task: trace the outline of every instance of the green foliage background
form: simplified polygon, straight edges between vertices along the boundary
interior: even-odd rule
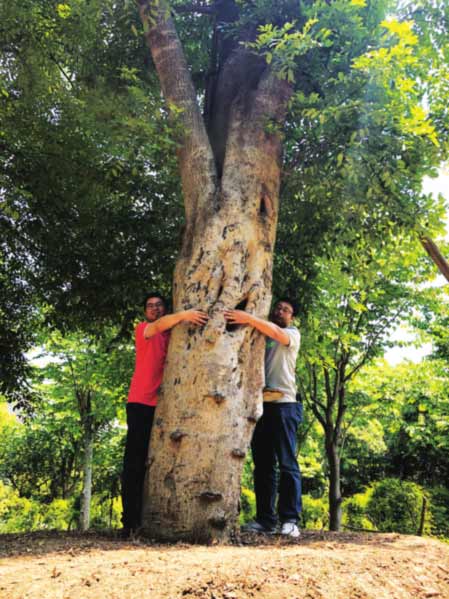
[[[408,519],[391,508],[408,502],[416,513],[425,494],[428,508],[425,532],[448,537],[449,490],[448,318],[446,291],[430,288],[434,272],[418,241],[422,233],[437,237],[444,231],[445,202],[422,191],[423,176],[435,176],[448,151],[449,113],[449,6],[440,0],[400,3],[383,0],[237,1],[239,19],[222,26],[230,38],[250,30],[250,47],[295,88],[284,130],[283,182],[274,275],[274,295],[288,290],[300,300],[303,342],[297,377],[306,410],[298,441],[304,488],[303,526],[319,528],[328,526],[327,499],[329,473],[320,418],[328,387],[336,382],[343,363],[349,376],[345,384],[345,417],[338,448],[341,457],[344,527],[416,532],[416,516]],[[134,3],[105,0],[26,0],[16,3],[0,0],[0,390],[19,418],[0,405],[0,532],[75,527],[79,516],[83,433],[76,393],[92,393],[92,421],[95,427],[93,526],[119,526],[119,484],[124,428],[124,401],[132,369],[132,327],[139,315],[140,297],[146,288],[159,288],[169,295],[171,275],[182,232],[182,200],[176,167],[177,123],[168,117]],[[209,15],[181,10],[188,3],[176,0],[171,5],[201,103],[208,76],[213,23]],[[434,344],[433,354],[421,364],[403,364],[393,368],[381,360],[391,341],[391,331],[404,319]],[[254,516],[250,459],[244,473],[241,521]],[[46,358],[39,368],[28,359],[32,347]]]

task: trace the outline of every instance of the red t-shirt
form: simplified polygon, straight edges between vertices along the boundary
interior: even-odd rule
[[[165,331],[146,339],[144,336],[144,330],[148,323],[144,322],[138,324],[135,330],[135,344],[136,354],[135,369],[131,382],[128,397],[128,403],[139,403],[151,406],[157,405],[157,394],[162,382],[165,361],[170,335],[170,331]]]

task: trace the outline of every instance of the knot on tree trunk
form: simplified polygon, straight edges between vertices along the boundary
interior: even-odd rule
[[[170,434],[170,439],[175,442],[180,442],[182,438],[188,435],[187,433],[177,429]]]
[[[274,213],[273,203],[270,196],[268,189],[264,183],[262,187],[260,203],[259,212],[262,217],[272,218]]]
[[[208,523],[214,528],[218,529],[219,530],[224,530],[226,527],[227,523],[227,519],[223,516],[215,516],[217,517],[212,517],[208,519]]]
[[[223,495],[220,493],[208,490],[204,492],[199,495],[199,498],[203,501],[210,503],[219,501],[223,499]]]
[[[225,397],[223,394],[219,393],[213,393],[211,394],[206,396],[206,399],[212,399],[218,405],[224,402],[226,398]]]
[[[235,457],[241,459],[245,458],[246,453],[242,450],[238,448],[234,448],[231,453],[233,457]]]

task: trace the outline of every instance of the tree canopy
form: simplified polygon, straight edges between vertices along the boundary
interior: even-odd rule
[[[31,341],[33,328],[16,330],[6,319],[26,321],[27,305],[45,304],[47,321],[59,326],[92,328],[110,321],[121,322],[128,331],[137,297],[145,285],[167,288],[180,237],[182,218],[179,183],[175,170],[176,122],[169,123],[154,71],[144,47],[142,29],[133,2],[115,3],[105,0],[52,3],[28,0],[17,5],[1,2],[1,103],[2,268],[4,284],[2,348],[10,348],[11,362],[19,366],[21,351]],[[419,231],[435,225],[430,198],[421,194],[422,175],[434,172],[447,147],[446,37],[441,12],[448,9],[426,1],[419,5],[339,0],[331,3],[286,1],[171,3],[197,91],[205,102],[214,61],[233,44],[242,42],[295,85],[286,125],[281,219],[278,239],[276,281],[286,279],[281,265],[288,263],[292,285],[307,295],[315,270],[315,256],[331,253],[336,243],[350,245],[360,236],[385,235],[389,229],[401,227]],[[24,298],[12,307],[11,298]]]

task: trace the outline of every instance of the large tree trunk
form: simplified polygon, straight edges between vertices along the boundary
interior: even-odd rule
[[[255,423],[261,414],[262,404],[264,338],[259,333],[246,327],[226,326],[222,310],[238,307],[264,317],[268,314],[271,298],[272,259],[277,221],[281,163],[281,142],[275,126],[268,134],[267,124],[283,122],[291,88],[262,64],[254,74],[254,59],[247,61],[246,79],[240,75],[241,86],[230,85],[226,78],[232,76],[232,70],[224,65],[217,76],[215,92],[226,93],[226,102],[215,100],[215,112],[209,112],[207,131],[196,102],[196,97],[173,25],[161,3],[154,14],[158,26],[149,29],[147,37],[165,97],[183,109],[179,116],[185,129],[179,152],[180,169],[186,212],[186,225],[181,253],[174,273],[174,309],[178,310],[193,307],[207,311],[211,319],[203,330],[180,324],[173,330],[165,369],[163,389],[157,409],[150,447],[149,467],[144,496],[143,527],[149,535],[163,539],[186,539],[200,541],[228,538],[236,524],[242,468]],[[243,51],[239,47],[228,55],[231,62]],[[144,2],[141,15],[145,23],[147,9]]]
[[[228,536],[236,521],[242,466],[256,421],[261,413],[264,339],[256,331],[243,327],[227,330],[222,310],[240,306],[253,313],[267,317],[270,303],[272,257],[278,208],[279,162],[264,142],[265,135],[253,135],[244,144],[238,138],[228,149],[223,176],[214,202],[200,213],[184,242],[184,251],[177,264],[174,280],[175,310],[193,306],[208,311],[211,319],[203,331],[182,325],[173,330],[164,378],[164,391],[157,409],[150,450],[150,464],[143,524],[150,534],[165,538],[187,538],[199,540]],[[236,131],[244,129],[244,122],[235,123]]]

